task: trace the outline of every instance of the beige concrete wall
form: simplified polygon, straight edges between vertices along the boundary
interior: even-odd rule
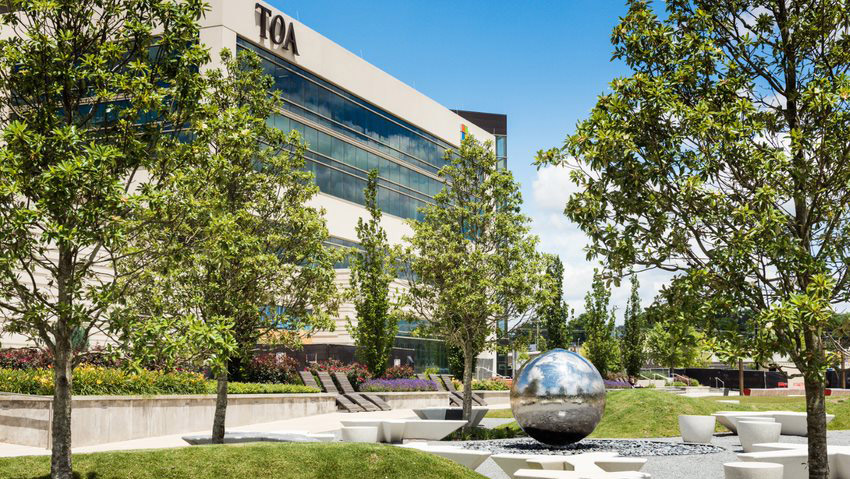
[[[76,396],[72,404],[72,438],[74,447],[93,445],[148,437],[195,432],[211,428],[215,404],[215,395],[195,396],[153,396],[149,397],[93,396]],[[232,427],[335,412],[336,406],[332,394],[259,394],[255,395],[230,395],[228,402],[226,426]],[[0,442],[30,446],[49,448],[50,397],[2,396],[0,400]]]
[[[448,397],[449,393],[442,391],[437,391],[433,392],[396,392],[374,393],[390,405],[394,409],[408,409],[434,407],[446,407],[449,403]]]

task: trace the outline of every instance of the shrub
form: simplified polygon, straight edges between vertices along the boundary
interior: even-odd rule
[[[52,356],[48,351],[35,348],[19,348],[17,349],[10,349],[0,350],[0,368],[5,369],[25,370],[46,368],[52,364]]]
[[[384,379],[411,379],[415,378],[414,370],[412,366],[404,365],[397,366],[393,366],[386,369],[382,377]]]
[[[606,389],[628,389],[633,388],[631,384],[625,381],[617,380],[619,381],[609,380],[605,379],[604,382]]]
[[[244,368],[243,377],[246,382],[261,383],[291,384],[298,382],[297,368],[298,364],[296,358],[282,354],[260,354],[252,358]]]
[[[321,371],[326,371],[331,373],[340,372],[345,373],[350,381],[354,384],[355,388],[367,380],[371,379],[371,375],[366,367],[359,363],[346,364],[341,361],[334,359],[312,363],[307,369],[315,374]]]
[[[695,387],[701,386],[698,380],[694,379],[690,379],[689,381],[689,385]]]
[[[494,391],[509,390],[510,386],[505,382],[500,380],[494,379],[488,380],[472,380],[472,390],[487,390]]]
[[[672,386],[677,387],[683,387],[687,386],[687,384],[681,381],[673,381]]]
[[[203,394],[207,392],[206,381],[201,374],[186,372],[174,372],[170,373],[143,370],[137,373],[128,372],[124,370],[87,365],[83,365],[74,369],[73,394],[78,395],[148,395],[171,394]],[[0,369],[0,391],[24,394],[53,395],[53,370],[41,368],[21,370]]]
[[[257,383],[230,382],[228,385],[228,394],[278,394],[301,393],[320,393],[318,389],[298,384],[279,384]],[[216,381],[208,381],[207,386],[209,395],[216,393]]]
[[[433,381],[416,379],[371,379],[362,383],[358,389],[362,392],[401,392],[424,391],[434,391],[438,390],[436,385]]]

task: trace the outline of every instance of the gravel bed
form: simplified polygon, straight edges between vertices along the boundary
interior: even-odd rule
[[[618,453],[622,456],[640,457],[659,456],[673,456],[709,454],[724,452],[725,448],[712,445],[675,443],[677,442],[644,440],[586,439],[574,444],[563,446],[549,446],[538,442],[530,438],[516,438],[493,440],[469,441],[453,443],[459,446],[469,449],[490,451],[494,454],[509,453],[523,453],[547,455],[570,455],[591,452],[609,451]]]

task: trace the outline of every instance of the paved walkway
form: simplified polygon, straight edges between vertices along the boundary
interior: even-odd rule
[[[285,420],[234,427],[229,427],[227,431],[250,431],[267,432],[290,431],[303,431],[309,433],[324,433],[339,430],[342,426],[340,421],[348,419],[413,419],[417,417],[412,409],[396,409],[398,410],[354,413],[345,413],[339,412],[295,418]],[[73,453],[86,453],[117,450],[151,449],[160,448],[183,447],[189,445],[182,440],[183,436],[191,434],[207,434],[211,431],[207,430],[171,435],[146,438],[89,446],[73,448]],[[0,443],[0,457],[7,457],[41,455],[49,455],[51,450],[40,448]],[[490,409],[501,409],[510,408],[509,403],[490,405]]]

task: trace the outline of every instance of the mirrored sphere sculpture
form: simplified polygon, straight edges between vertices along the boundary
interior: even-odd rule
[[[528,435],[541,442],[550,445],[564,445],[576,442],[591,434],[601,419],[605,409],[606,393],[604,382],[599,372],[588,360],[573,352],[562,349],[555,349],[546,352],[529,361],[523,366],[514,380],[510,395],[512,412],[519,425]]]

